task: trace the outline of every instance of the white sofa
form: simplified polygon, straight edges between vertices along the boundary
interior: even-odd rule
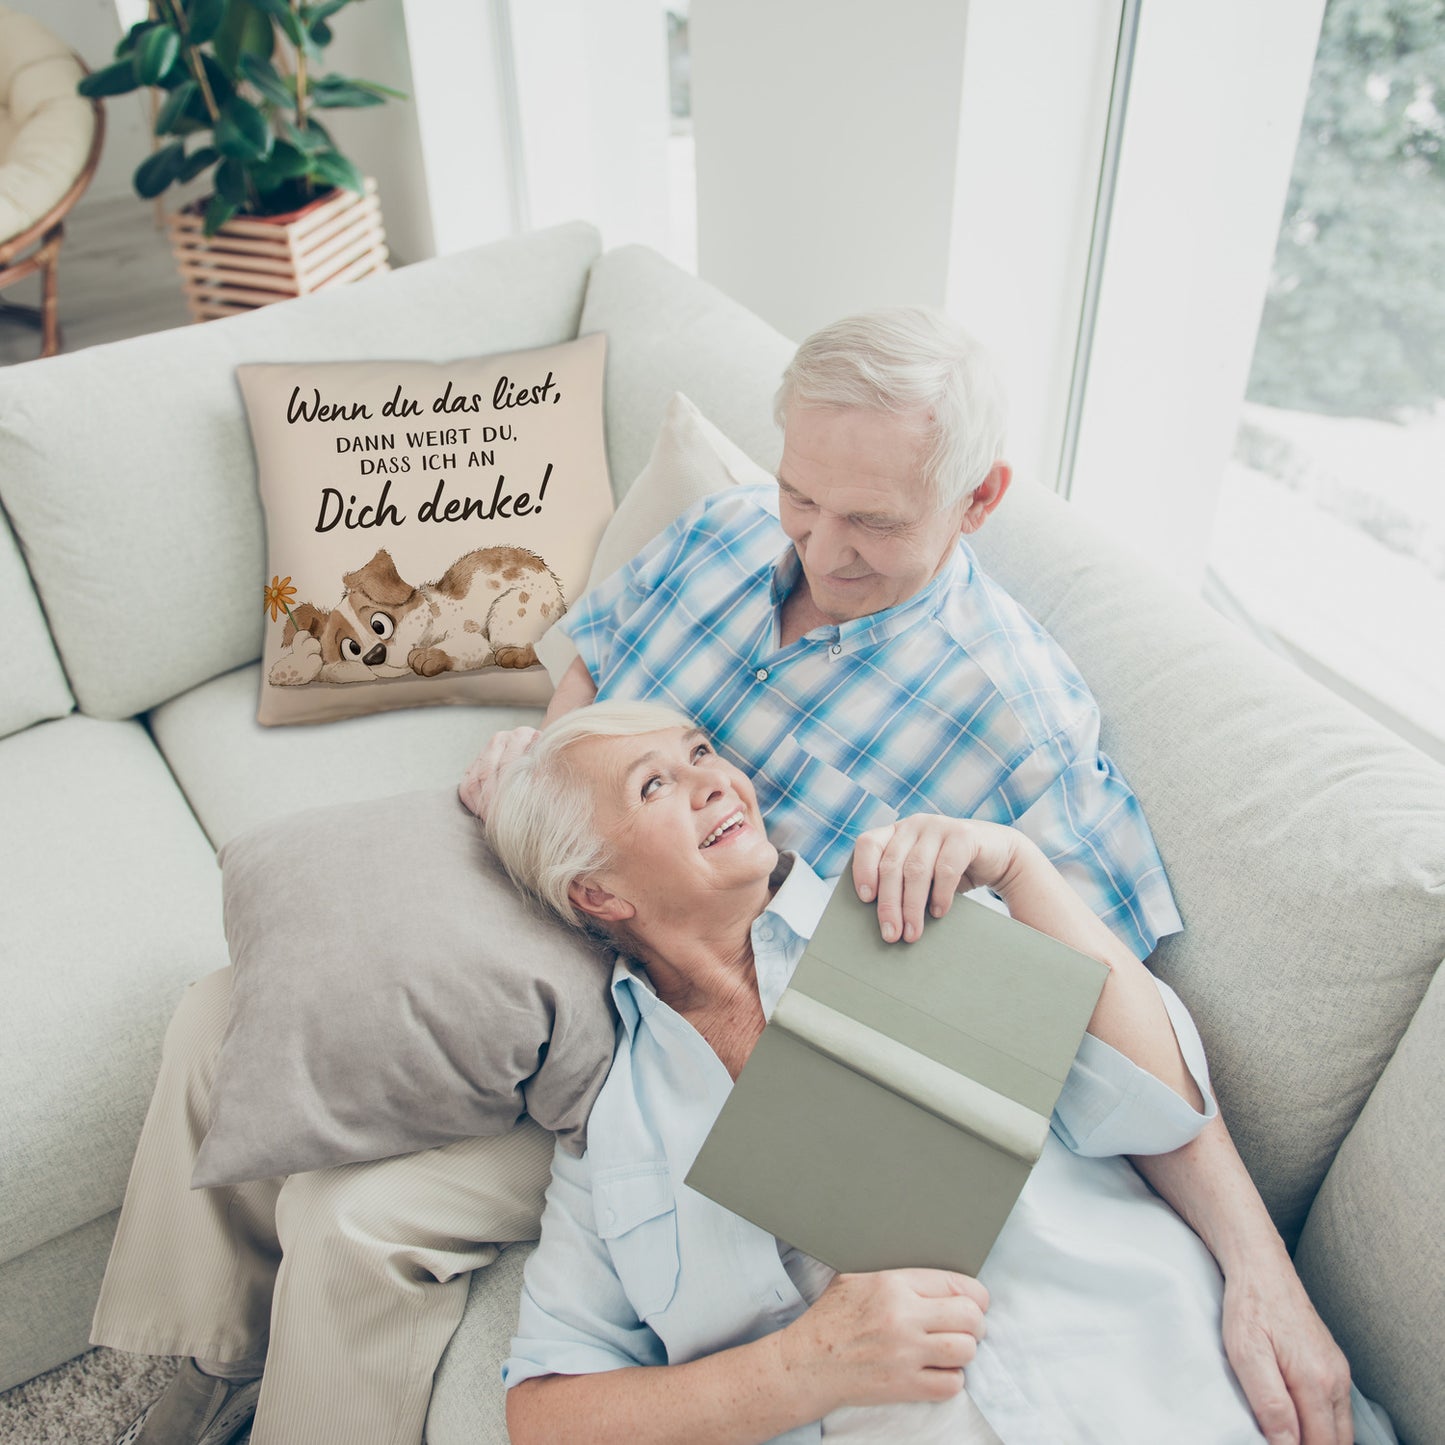
[[[167,1018],[186,982],[225,963],[214,848],[250,825],[307,806],[451,783],[488,733],[536,714],[455,707],[393,713],[319,727],[264,730],[255,725],[264,553],[253,461],[232,369],[240,361],[470,356],[607,331],[609,460],[619,496],[642,467],[670,393],[680,388],[764,466],[780,452],[769,402],[791,344],[743,309],[640,247],[600,255],[595,231],[573,224],[232,320],[138,339],[0,371],[0,650],[0,997],[0,1388],[81,1352]],[[1224,1113],[1317,1303],[1348,1352],[1362,1388],[1387,1406],[1407,1442],[1445,1440],[1444,981],[1433,981],[1445,950],[1445,771],[1295,674],[1093,532],[1067,505],[1024,480],[977,539],[982,562],[1052,630],[1092,684],[1105,718],[1104,742],[1143,799],[1187,925],[1153,961],[1192,1006],[1208,1045]],[[526,1246],[475,1277],[468,1311],[439,1375],[427,1434],[434,1443],[504,1441],[498,1379]]]

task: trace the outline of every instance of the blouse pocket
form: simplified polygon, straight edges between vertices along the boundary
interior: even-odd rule
[[[593,1193],[598,1234],[606,1243],[620,1282],[640,1318],[646,1320],[666,1309],[675,1297],[679,1275],[679,1258],[676,1200],[667,1163],[661,1162],[609,1170],[594,1179]]]

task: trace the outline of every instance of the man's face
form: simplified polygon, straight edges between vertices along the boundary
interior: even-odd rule
[[[967,524],[972,504],[968,496],[942,511],[933,506],[921,474],[927,450],[919,419],[874,410],[794,407],[787,417],[782,461],[779,466],[780,520],[799,555],[813,605],[836,624],[884,611],[916,595],[942,570]]]

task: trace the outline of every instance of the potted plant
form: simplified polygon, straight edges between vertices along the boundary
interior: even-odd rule
[[[375,187],[337,147],[317,112],[379,104],[400,93],[382,85],[323,71],[323,55],[332,38],[331,20],[350,0],[151,0],[151,18],[132,27],[117,47],[115,61],[81,80],[79,90],[89,98],[122,94],[147,86],[158,95],[155,132],[162,143],[135,171],[134,188],[146,199],[210,172],[212,194],[168,217],[172,244],[195,319],[231,313],[387,269],[385,241]]]

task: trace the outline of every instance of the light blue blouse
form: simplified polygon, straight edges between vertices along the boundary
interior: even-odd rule
[[[1118,1155],[1166,1153],[1192,1140],[1216,1112],[1200,1039],[1182,1002],[1159,983],[1182,1053],[1208,1107],[1203,1114],[1115,1050],[1089,1034],[1064,1085],[1045,1151],[980,1276],[992,1294],[987,1336],[967,1374],[968,1393],[1006,1444],[1096,1440],[1102,1445],[1154,1445],[1158,1440],[1223,1445],[1262,1439],[1224,1356],[1220,1332],[1222,1279],[1205,1246]],[[508,1388],[535,1376],[679,1363],[757,1339],[788,1324],[808,1307],[783,1264],[775,1238],[682,1184],[732,1084],[726,1069],[700,1034],[655,995],[642,973],[619,961],[611,984],[620,1017],[615,1062],[593,1110],[583,1159],[556,1151],[539,1246],[528,1262],[518,1330],[502,1375]],[[833,890],[795,857],[791,871],[751,930],[762,1008],[771,1014]],[[790,1443],[820,1441],[827,1433],[816,1422],[777,1438]]]

